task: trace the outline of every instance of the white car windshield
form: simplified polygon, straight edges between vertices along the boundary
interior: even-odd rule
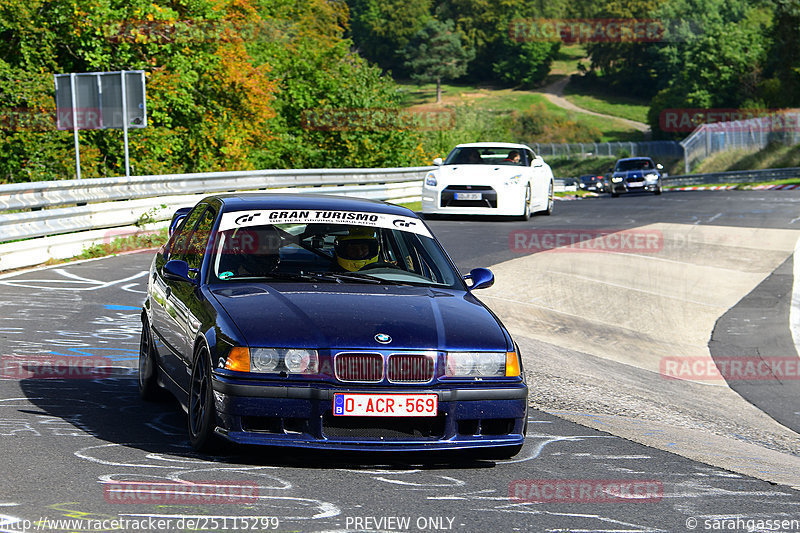
[[[526,151],[518,148],[496,147],[456,147],[448,156],[444,164],[449,165],[485,164],[496,165],[506,165],[527,166],[528,164]]]

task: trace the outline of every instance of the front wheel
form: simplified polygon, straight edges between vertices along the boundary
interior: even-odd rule
[[[158,375],[157,364],[155,360],[152,332],[146,320],[142,325],[138,361],[138,388],[140,397],[146,401],[155,401],[163,398],[163,392],[157,383]]]
[[[662,192],[662,187],[660,182],[658,182],[655,189],[654,190],[654,194],[656,195],[660,195]]]
[[[219,450],[222,446],[220,438],[214,431],[217,424],[216,410],[214,402],[211,375],[210,357],[205,349],[201,348],[196,355],[192,370],[189,397],[188,422],[191,446],[198,452],[211,453]]]
[[[554,184],[551,180],[549,187],[547,204],[547,208],[540,213],[546,216],[550,216],[553,212],[554,208]]]
[[[531,210],[532,192],[530,184],[527,184],[525,192],[525,197],[522,216],[521,214],[520,219],[527,222],[530,219],[531,215]]]

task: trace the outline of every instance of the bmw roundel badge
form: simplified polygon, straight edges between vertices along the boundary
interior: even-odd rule
[[[374,338],[377,342],[382,344],[386,344],[391,343],[392,339],[389,335],[382,333],[377,333]]]

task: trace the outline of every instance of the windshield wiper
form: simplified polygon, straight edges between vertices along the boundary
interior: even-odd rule
[[[408,283],[396,280],[382,278],[365,273],[357,272],[329,272],[320,275],[332,277],[338,280],[344,280],[379,284],[404,285],[410,285]]]
[[[267,272],[269,273],[250,274],[238,275],[225,278],[226,280],[237,279],[262,279],[266,278],[271,279],[298,281],[324,281],[338,283],[342,283],[339,280],[331,278],[325,278],[314,275],[314,273],[308,273],[302,272],[298,273],[276,272]]]

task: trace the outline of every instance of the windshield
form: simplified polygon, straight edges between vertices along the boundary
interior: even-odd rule
[[[629,160],[619,161],[616,166],[616,172],[624,172],[634,170],[649,170],[655,168],[654,164],[648,159],[638,159],[634,160]]]
[[[461,148],[455,148],[448,156],[444,164],[448,165],[481,164],[527,166],[528,164],[526,151],[521,149],[502,147],[477,148],[473,147],[463,147]]]
[[[357,282],[408,284],[462,288],[460,276],[454,269],[436,242],[419,222],[415,232],[401,228],[345,223],[322,223],[302,221],[226,228],[221,227],[216,238],[211,265],[212,279],[224,282],[259,279],[306,281]],[[392,217],[397,225],[412,224],[415,219],[407,217]]]

